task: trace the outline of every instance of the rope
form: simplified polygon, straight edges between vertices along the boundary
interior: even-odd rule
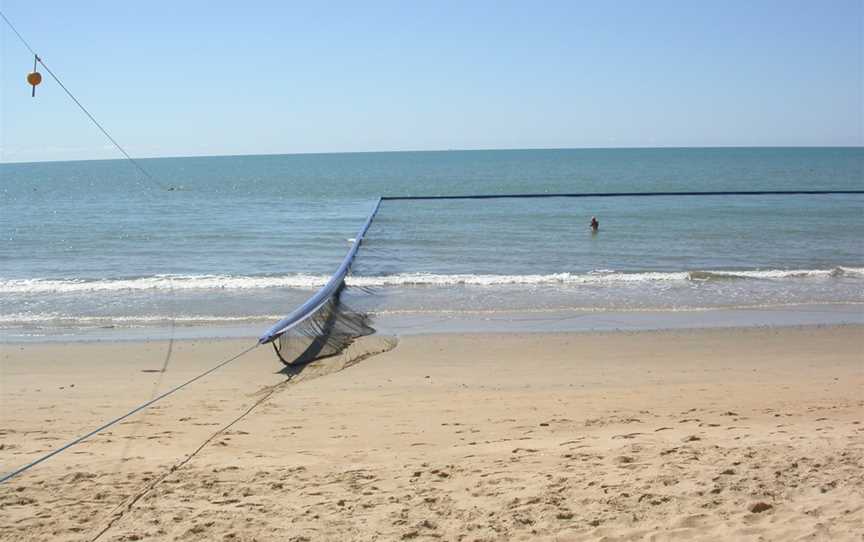
[[[41,463],[82,442],[129,417],[147,408],[157,402],[171,395],[185,387],[206,376],[255,349],[259,345],[256,343],[200,374],[148,401],[134,408],[128,412],[73,440],[68,443],[9,473],[0,478],[0,484],[4,483],[16,476],[23,473]]]
[[[161,368],[158,373],[158,376],[153,386],[150,395],[151,400],[157,395],[172,358],[175,339],[175,333],[176,321],[173,316],[176,312],[173,308],[173,302],[171,312],[172,316],[168,344]],[[132,438],[126,441],[120,456],[120,462],[125,458],[129,449],[133,444]],[[172,282],[169,278],[169,286],[171,299],[174,300],[174,291]],[[137,428],[133,430],[133,435],[137,435]]]
[[[0,10],[0,15],[3,19],[29,51],[36,57],[38,57],[35,51],[17,30],[8,18]]]
[[[75,96],[63,83],[59,78],[45,63],[42,59],[18,31],[8,18],[0,10],[0,16],[6,23],[23,44],[34,56],[37,62],[43,66],[47,72],[89,119],[107,138],[122,154],[128,161],[134,165],[137,169],[147,180],[163,190],[173,190],[173,188],[160,182],[155,178],[138,162],[133,158],[129,154],[106,129]]]
[[[278,391],[296,380],[303,368],[298,368],[297,372],[290,373],[286,379],[266,389],[266,393],[257,400],[253,404],[227,424],[213,433],[192,452],[183,459],[169,468],[161,475],[155,478],[142,489],[124,500],[111,511],[111,518],[106,525],[93,536],[89,542],[94,542],[99,539],[119,521],[145,496],[152,491],[170,475],[174,473],[186,465],[217,437],[222,434],[250,414],[258,407],[267,401]],[[376,354],[378,352],[370,352],[358,356],[352,360],[348,360],[338,371],[346,369]],[[394,341],[389,347],[392,348],[396,345]]]
[[[143,489],[114,508],[112,516],[107,525],[96,534],[89,542],[94,542],[100,538],[131,510],[136,503],[170,475],[184,466],[217,437],[225,432],[248,415],[255,409],[270,398],[277,391],[292,381],[296,375],[294,373],[281,382],[270,387],[266,394],[261,397],[243,412],[226,425],[216,431],[204,441],[191,453],[167,470],[160,476],[156,478]]]
[[[417,196],[382,196],[381,201],[414,200],[443,200],[466,199],[502,199],[525,198],[580,198],[603,197],[653,197],[696,196],[745,196],[768,195],[819,195],[842,194],[864,194],[864,190],[789,190],[785,191],[679,191],[657,192],[625,192],[591,193],[505,194],[457,195]]]
[[[129,155],[125,149],[77,98],[42,59],[1,10],[0,16],[22,43],[34,56],[34,72],[38,61],[48,73],[67,95],[135,168],[143,175],[145,179],[157,187],[164,190],[174,189],[157,180],[137,161]],[[165,397],[171,394],[204,375],[200,375],[194,379],[157,397],[156,393],[172,357],[175,338],[175,320],[172,315],[171,322],[171,330],[167,349],[159,376],[151,394],[151,400],[122,416],[85,435],[23,467],[0,478],[0,484],[74,445],[83,441],[95,434]],[[174,294],[173,281],[169,280],[169,287],[172,300]]]

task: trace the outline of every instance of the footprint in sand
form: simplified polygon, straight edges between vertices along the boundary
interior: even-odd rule
[[[640,432],[635,432],[633,433],[624,434],[616,435],[612,436],[612,439],[632,439],[636,437],[637,436],[645,434]]]

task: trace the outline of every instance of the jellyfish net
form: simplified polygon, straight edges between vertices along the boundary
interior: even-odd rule
[[[349,251],[336,271],[326,284],[309,300],[277,323],[259,338],[259,344],[271,344],[280,360],[287,365],[299,365],[340,353],[360,337],[375,333],[370,317],[365,313],[353,310],[343,302],[342,298],[346,288],[345,281],[365,235],[379,209],[381,201],[380,198],[355,238]]]

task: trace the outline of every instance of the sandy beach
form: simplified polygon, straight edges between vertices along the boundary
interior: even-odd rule
[[[397,343],[377,337],[365,338],[346,355],[317,362],[296,374],[287,374],[268,349],[258,349],[165,400],[0,486],[0,537],[4,540],[608,540],[657,539],[862,540],[864,517],[864,328],[858,326],[806,327],[551,334],[445,334],[403,337]],[[7,472],[244,349],[251,341],[180,341],[164,374],[164,342],[3,345],[0,390],[0,470]]]
[[[251,542],[864,541],[864,0],[687,2],[176,2],[0,2],[0,75],[0,542]]]

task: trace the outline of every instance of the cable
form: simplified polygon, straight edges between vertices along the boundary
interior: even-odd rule
[[[33,54],[37,62],[43,66],[48,73],[54,80],[93,123],[123,155],[129,162],[133,164],[142,175],[149,181],[161,189],[170,191],[174,188],[164,184],[156,179],[131,156],[77,98],[70,91],[23,37],[7,17],[0,10],[0,15],[26,48]]]
[[[206,439],[191,453],[164,472],[161,476],[157,477],[142,490],[114,508],[112,512],[113,516],[105,527],[98,532],[89,542],[94,542],[114,526],[137,502],[171,474],[182,468],[218,436],[225,433],[229,429],[248,415],[255,409],[270,398],[277,391],[294,380],[296,374],[293,374],[281,382],[271,386],[267,393],[260,398],[244,411],[230,422],[212,434]]]
[[[480,199],[548,198],[637,197],[711,196],[745,196],[768,195],[821,195],[844,194],[864,194],[864,190],[788,190],[784,191],[701,191],[635,192],[581,193],[550,193],[516,194],[485,194],[463,195],[413,196],[382,196],[380,201],[431,200]]]
[[[155,178],[138,162],[130,156],[127,152],[89,111],[71,92],[45,63],[12,23],[1,10],[0,16],[28,50],[34,55],[36,62],[42,65],[49,74],[73,101],[114,145],[130,163],[132,163],[145,178],[160,189],[171,191],[173,187],[166,185]],[[167,352],[163,365],[163,374],[169,364],[173,348],[175,320],[172,316],[170,339]],[[169,276],[168,282],[172,299],[174,294],[173,283]]]
[[[95,118],[68,89],[38,55],[36,57],[38,61],[65,92],[114,145],[147,179],[161,189],[171,191],[173,187],[168,186],[158,181],[152,176],[134,159],[125,150],[108,132]]]
[[[0,484],[4,483],[16,476],[30,469],[52,457],[80,443],[112,426],[159,401],[164,398],[169,396],[190,384],[212,373],[231,362],[250,352],[259,345],[256,343],[231,357],[219,363],[206,371],[150,400],[134,408],[126,413],[81,436],[27,464],[1,477],[0,478]]]
[[[168,343],[166,353],[161,368],[158,372],[158,376],[153,386],[149,398],[153,399],[157,394],[167,371],[172,358],[175,339],[175,334],[176,320],[172,317]],[[127,453],[133,443],[131,439],[126,441],[120,455],[121,461],[125,458]],[[169,294],[173,301],[174,293],[173,285],[169,278]],[[133,430],[133,436],[137,434],[137,430]],[[172,310],[172,315],[176,312]]]
[[[0,10],[0,16],[14,33],[25,47],[33,54],[35,59],[34,66],[38,63],[42,65],[48,73],[70,98],[85,114],[90,120],[112,143],[123,155],[149,182],[163,190],[173,190],[173,188],[162,183],[155,178],[138,162],[132,157],[82,103],[77,98],[41,58],[4,13]],[[175,319],[171,317],[171,330],[167,350],[158,379],[151,394],[151,401],[102,427],[80,438],[26,466],[0,479],[1,483],[72,446],[88,438],[94,434],[172,393],[181,387],[176,388],[158,397],[155,396],[162,379],[169,365],[173,352],[175,328]],[[168,282],[171,298],[174,293],[173,283],[170,278]]]
[[[106,525],[93,536],[89,542],[94,542],[100,538],[128,513],[136,503],[166,479],[170,475],[185,466],[211,442],[247,416],[254,410],[269,399],[279,390],[295,381],[303,369],[299,367],[297,372],[290,373],[286,379],[266,389],[266,393],[257,400],[249,407],[227,424],[213,433],[194,450],[183,459],[169,468],[161,475],[156,477],[141,490],[128,497],[111,511],[111,518]],[[340,371],[348,368],[380,352],[369,352],[358,356],[352,360],[347,360],[343,366],[336,371]],[[389,347],[386,351],[395,347],[396,341],[388,342]]]
[[[2,17],[7,24],[17,36],[19,39],[25,46],[34,56],[38,56],[35,51],[17,30],[8,18],[0,10],[0,17]]]

